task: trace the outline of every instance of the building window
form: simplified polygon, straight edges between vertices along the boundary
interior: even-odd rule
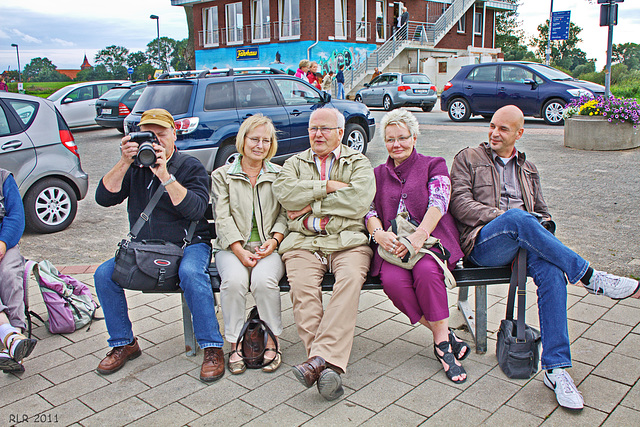
[[[457,32],[460,33],[465,33],[466,21],[466,12],[460,19],[457,24]]]
[[[376,0],[376,41],[382,41],[386,39],[386,30],[385,32],[386,26],[386,0]]]
[[[446,62],[438,62],[438,73],[442,74],[446,74],[447,72],[447,67],[448,63]]]
[[[227,4],[226,7],[226,24],[227,44],[241,44],[243,41],[243,25],[242,2]]]
[[[346,19],[347,13],[347,0],[334,0],[335,12],[335,39],[347,39],[347,31],[348,23]]]
[[[252,5],[252,32],[254,41],[268,41],[270,38],[270,25],[269,2],[268,0],[253,0]]]
[[[300,38],[300,19],[299,0],[280,0],[280,22],[279,26],[280,30],[280,39]]]
[[[368,36],[367,26],[370,24],[367,21],[366,0],[356,0],[356,40],[367,40]]]
[[[482,16],[482,12],[476,12],[474,16],[474,34],[477,35],[481,35],[482,33],[482,26],[483,28],[482,21],[483,21]]]
[[[201,38],[201,45],[205,47],[219,46],[218,18],[218,10],[217,5],[213,7],[203,9],[203,30]]]

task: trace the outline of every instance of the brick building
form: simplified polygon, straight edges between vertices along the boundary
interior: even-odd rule
[[[195,34],[196,69],[253,66],[270,66],[290,72],[295,71],[301,58],[319,62],[322,71],[335,70],[340,63],[352,68],[366,62],[360,73],[363,80],[378,65],[382,70],[427,72],[437,83],[439,73],[446,79],[463,64],[496,59],[501,51],[495,48],[495,13],[514,9],[512,2],[501,0],[408,0],[402,2],[383,0],[170,0],[174,6],[191,7]],[[409,14],[406,25],[399,27],[398,20],[404,6]],[[388,50],[393,50],[391,55],[384,56]]]

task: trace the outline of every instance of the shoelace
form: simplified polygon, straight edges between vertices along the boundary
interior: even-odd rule
[[[556,374],[556,385],[559,381],[562,385],[564,393],[576,393],[581,394],[577,389],[571,377],[564,371],[562,371],[558,374]]]
[[[599,280],[594,280],[594,294],[600,294],[604,295],[605,293],[603,285],[611,285],[612,288],[615,288],[620,281],[620,279],[612,275],[605,272],[601,272],[600,275]]]

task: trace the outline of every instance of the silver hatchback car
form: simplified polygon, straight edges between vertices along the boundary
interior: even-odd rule
[[[425,74],[417,73],[383,73],[375,78],[369,83],[365,83],[364,88],[357,92],[355,100],[363,103],[369,107],[383,107],[387,112],[398,107],[420,107],[424,112],[431,112],[437,100],[437,90],[435,86]]]
[[[84,198],[88,189],[88,175],[82,170],[77,145],[63,117],[51,101],[28,95],[0,92],[0,167],[12,172],[20,191],[23,201],[27,227],[35,232],[48,233],[60,231],[68,227],[74,220],[77,210],[77,201]]]

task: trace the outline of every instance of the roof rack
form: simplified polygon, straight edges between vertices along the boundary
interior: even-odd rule
[[[162,74],[158,76],[158,80],[171,78],[172,77],[181,77],[183,78],[194,77],[198,76],[202,73],[207,71],[209,70],[184,70],[186,71],[181,71],[167,72]]]
[[[243,67],[239,68],[234,68],[195,70],[171,72],[164,73],[159,76],[158,80],[173,78],[200,78],[209,77],[230,76],[242,74],[286,74],[284,71],[273,68],[267,67]]]

